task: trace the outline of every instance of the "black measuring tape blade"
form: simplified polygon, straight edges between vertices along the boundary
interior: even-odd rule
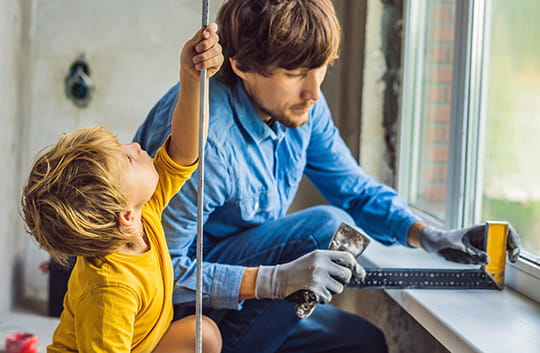
[[[348,285],[349,288],[365,289],[369,288],[374,289],[499,289],[491,277],[482,269],[418,269],[396,268],[389,269],[371,268],[366,268],[366,276],[363,281],[352,280]]]

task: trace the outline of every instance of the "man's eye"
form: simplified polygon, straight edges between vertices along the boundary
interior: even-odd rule
[[[287,75],[290,77],[304,77],[306,74],[302,72],[298,73],[288,73]]]

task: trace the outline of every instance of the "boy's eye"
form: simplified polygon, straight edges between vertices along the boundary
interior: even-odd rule
[[[133,162],[132,161],[132,157],[130,155],[126,155],[129,163]]]

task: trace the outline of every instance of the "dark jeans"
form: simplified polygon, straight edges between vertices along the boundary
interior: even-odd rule
[[[205,309],[204,314],[213,318],[220,328],[223,338],[223,353],[262,353],[325,352],[330,353],[387,352],[384,335],[379,329],[360,317],[342,311],[330,305],[318,305],[312,315],[305,319],[297,319],[294,310],[294,304],[283,300],[246,300],[241,311]],[[211,262],[252,266],[286,263],[304,254],[316,249],[326,249],[333,234],[341,222],[355,224],[348,214],[334,207],[328,206],[317,206],[253,228],[244,232],[213,244],[211,240],[205,240],[205,261]],[[175,320],[195,312],[193,308],[177,306],[175,310]]]

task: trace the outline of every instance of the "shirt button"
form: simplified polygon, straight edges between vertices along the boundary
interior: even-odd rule
[[[259,207],[259,202],[257,202],[259,201],[255,202],[254,206],[254,210],[257,210]]]

